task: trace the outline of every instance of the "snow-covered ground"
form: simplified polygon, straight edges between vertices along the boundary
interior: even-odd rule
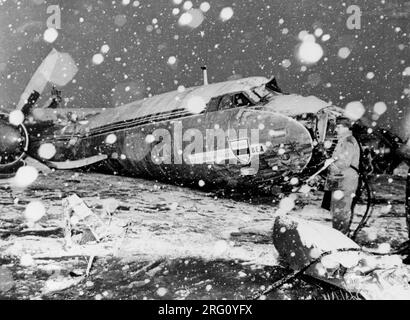
[[[189,256],[207,259],[239,259],[267,265],[275,265],[277,256],[269,235],[278,206],[278,199],[263,197],[258,199],[246,197],[242,200],[217,197],[215,194],[138,179],[87,173],[57,172],[42,176],[25,191],[11,190],[3,183],[1,195],[0,221],[24,222],[23,211],[29,202],[39,200],[46,206],[47,213],[40,222],[44,228],[63,227],[63,218],[62,199],[73,194],[79,195],[93,211],[107,220],[109,216],[103,216],[102,199],[116,199],[120,206],[113,216],[112,224],[120,227],[131,224],[126,235],[97,245],[79,246],[67,251],[62,250],[63,238],[40,238],[36,236],[8,237],[0,242],[2,255],[21,255],[27,253],[38,257],[48,255],[54,256],[95,253],[103,256],[112,255],[124,257],[137,257],[141,255],[176,258]],[[376,201],[369,225],[359,237],[363,244],[374,246],[378,243],[389,242],[393,247],[407,239],[407,231],[404,214],[404,178],[378,177],[374,182]],[[308,196],[298,195],[295,206],[288,214],[325,224],[330,225],[330,214],[319,208],[322,194],[318,192]],[[366,207],[362,204],[357,207],[356,224]]]
[[[87,173],[57,172],[43,175],[26,191],[10,190],[3,183],[0,212],[2,220],[23,220],[22,212],[30,201],[41,200],[47,208],[47,215],[40,221],[44,227],[62,227],[62,199],[73,194],[79,195],[97,214],[102,214],[102,200],[111,198],[119,201],[120,209],[116,211],[113,221],[121,225],[132,223],[127,236],[116,251],[126,255],[150,254],[170,256],[174,257],[191,255],[212,258],[255,259],[266,264],[275,263],[273,247],[265,244],[266,240],[258,242],[256,235],[266,235],[272,227],[277,207],[278,199],[266,197],[255,199],[246,197],[241,201],[234,199],[217,197],[215,194],[138,179]],[[406,239],[407,231],[405,226],[404,209],[404,180],[400,178],[381,177],[375,180],[376,202],[368,230],[376,232],[379,240],[383,238],[388,239],[394,244]],[[307,197],[299,194],[295,208],[288,214],[330,225],[329,213],[319,208],[322,193],[318,192]],[[18,242],[38,241],[34,238],[23,237],[2,242],[3,252],[16,254],[21,251]],[[357,222],[364,210],[364,204],[357,207]],[[250,235],[245,242],[240,235],[255,234],[255,242]],[[107,249],[103,249],[100,254],[113,254]],[[41,255],[41,245],[34,248]],[[43,250],[51,250],[53,246],[48,245]],[[60,240],[55,239],[56,250]]]
[[[1,188],[0,205],[0,253],[2,258],[33,259],[35,265],[40,265],[44,259],[80,256],[115,257],[126,263],[167,259],[198,259],[202,261],[239,261],[247,265],[278,266],[278,255],[271,241],[271,231],[280,199],[265,196],[257,198],[246,197],[241,200],[219,197],[212,193],[173,186],[139,179],[88,173],[60,172],[41,175],[34,184],[24,191],[12,190],[3,182]],[[404,213],[404,178],[381,176],[373,180],[376,200],[372,217],[367,228],[358,236],[358,243],[376,249],[379,245],[395,247],[408,239]],[[80,196],[94,212],[107,222],[111,219],[103,211],[104,198],[118,201],[119,207],[112,218],[111,226],[120,230],[115,236],[101,242],[75,246],[68,250],[64,250],[64,241],[61,229],[63,225],[62,199],[73,194]],[[307,196],[298,195],[295,206],[288,214],[311,221],[315,221],[330,226],[330,218],[329,213],[320,209],[321,193],[317,192]],[[44,231],[12,234],[7,233],[24,221],[23,213],[28,203],[39,199],[45,206],[48,213],[39,221]],[[357,209],[356,224],[360,219],[365,207],[361,203]],[[126,224],[129,228],[126,233],[121,231]]]

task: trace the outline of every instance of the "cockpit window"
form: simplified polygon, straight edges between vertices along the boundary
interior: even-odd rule
[[[219,97],[212,98],[208,104],[207,105],[206,112],[214,112],[218,110],[218,108],[220,101],[222,97],[219,96]]]
[[[221,96],[212,98],[208,104],[207,103],[207,108],[206,112],[212,112],[225,110],[233,108],[250,106],[254,105],[251,99],[247,97],[247,95],[242,92],[234,93],[228,94]]]
[[[272,91],[267,90],[265,86],[261,86],[253,89],[253,93],[258,96],[260,101],[266,101],[271,100],[269,99],[275,95]]]
[[[219,104],[218,112],[219,111],[220,111],[232,108],[234,105],[232,100],[232,96],[230,95],[226,95],[224,96],[223,96]]]
[[[234,105],[237,107],[241,107],[248,106],[252,105],[251,101],[242,93],[239,93],[234,95]]]

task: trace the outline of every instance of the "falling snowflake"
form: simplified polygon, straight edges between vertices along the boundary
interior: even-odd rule
[[[337,190],[333,192],[333,197],[335,200],[339,200],[343,199],[344,195],[344,192],[340,190]]]
[[[174,56],[170,56],[168,59],[167,63],[170,65],[172,65],[176,64],[177,60],[178,59]]]
[[[366,78],[369,80],[370,80],[374,79],[375,75],[375,73],[373,72],[369,72],[366,74]]]
[[[40,145],[38,152],[39,157],[48,160],[52,159],[55,155],[57,151],[56,152],[56,147],[51,143],[45,143]]]
[[[114,134],[109,134],[106,138],[105,140],[106,144],[114,144],[117,140],[117,136]]]
[[[37,179],[38,177],[38,173],[37,169],[31,166],[23,166],[18,169],[15,176],[12,181],[12,185],[15,187],[20,188],[25,188],[29,186],[34,183]]]
[[[291,65],[291,61],[288,59],[286,59],[282,61],[281,65],[285,68],[289,68]]]
[[[17,126],[21,125],[24,121],[25,118],[23,113],[19,110],[13,110],[9,115],[9,123],[15,126]]]
[[[194,97],[190,97],[186,102],[186,107],[188,111],[194,114],[199,114],[203,111],[204,111],[206,107],[206,103],[204,99],[202,97],[198,96],[192,96]]]
[[[105,44],[101,47],[101,53],[106,54],[108,53],[110,49],[109,45]]]
[[[290,196],[282,199],[279,204],[279,208],[280,212],[287,213],[293,210],[295,206],[295,201],[294,197]]]
[[[27,222],[32,225],[33,224],[39,221],[46,213],[46,209],[44,205],[41,201],[31,201],[26,207],[24,212],[24,216]]]
[[[202,4],[201,2],[200,9],[200,10],[204,12],[205,13],[209,11],[211,7],[209,3],[210,2],[203,2]]]
[[[44,41],[51,43],[55,42],[58,37],[58,31],[54,28],[49,28],[44,32],[43,37]]]
[[[383,114],[387,111],[387,107],[386,103],[382,102],[377,102],[374,107],[374,111],[378,116],[379,114],[379,116]]]
[[[364,106],[363,105],[360,101],[355,101],[347,104],[345,110],[345,114],[346,116],[354,121],[356,121],[360,119],[364,115],[366,111]]]
[[[93,64],[98,65],[102,64],[104,61],[104,56],[100,53],[96,54],[92,57],[92,60]]]
[[[349,48],[345,47],[341,48],[340,48],[338,52],[338,56],[343,59],[347,59],[350,55],[351,54],[351,50]]]
[[[311,64],[317,63],[323,57],[324,53],[323,48],[315,41],[315,37],[312,35],[301,33],[303,34],[299,34],[299,38],[301,38],[302,42],[299,47],[297,56],[298,58],[302,63]]]
[[[233,17],[234,13],[233,9],[230,7],[226,7],[222,9],[220,13],[220,19],[225,22],[226,21],[230,20]]]

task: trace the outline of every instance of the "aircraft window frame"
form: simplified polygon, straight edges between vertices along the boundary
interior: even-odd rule
[[[207,104],[206,109],[206,113],[210,112],[214,112],[218,111],[219,104],[223,96],[219,96],[217,97],[211,98],[211,99]]]
[[[207,104],[207,106],[205,112],[208,113],[212,112],[221,111],[237,108],[254,106],[257,104],[247,93],[243,91],[239,91],[239,92],[228,93],[223,95],[211,98],[211,99]],[[222,100],[227,97],[229,97],[231,102],[230,107],[226,107],[222,108],[221,107]],[[235,103],[235,98],[237,95],[241,95],[242,99],[246,101],[246,103],[242,105],[239,105]]]
[[[222,111],[226,110],[233,109],[235,105],[234,106],[233,97],[235,95],[231,94],[226,94],[224,95],[223,95],[219,102],[218,107],[218,111]]]
[[[234,101],[233,102],[236,108],[237,107],[248,107],[253,105],[252,101],[247,96],[244,92],[241,92],[234,94],[232,97]],[[248,103],[241,104],[241,105],[237,103],[238,96],[241,96],[242,99]]]

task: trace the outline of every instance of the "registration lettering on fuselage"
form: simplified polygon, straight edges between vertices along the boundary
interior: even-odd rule
[[[202,164],[207,163],[222,164],[227,162],[227,160],[229,164],[237,164],[239,159],[239,163],[244,164],[249,164],[252,156],[255,156],[263,154],[267,151],[267,146],[261,143],[250,145],[247,139],[240,139],[236,140],[229,141],[229,149],[224,149],[214,150],[201,153],[197,153],[189,155],[187,159],[189,164]]]

